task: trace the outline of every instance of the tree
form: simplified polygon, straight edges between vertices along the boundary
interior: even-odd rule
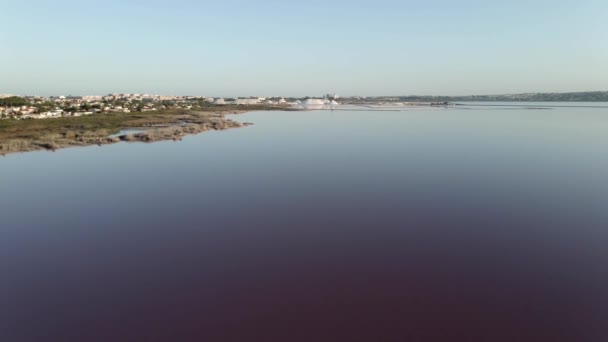
[[[9,97],[0,99],[0,106],[11,107],[18,107],[23,106],[28,104],[27,100],[21,97],[15,96],[11,96],[13,97]]]
[[[160,103],[164,106],[168,108],[173,106],[174,105],[174,101],[164,100]]]

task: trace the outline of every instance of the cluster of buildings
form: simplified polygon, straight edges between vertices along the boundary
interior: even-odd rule
[[[0,95],[0,119],[43,119],[65,117],[76,117],[98,113],[129,113],[135,111],[141,112],[163,110],[169,107],[175,107],[189,109],[193,107],[192,103],[201,98],[186,96],[167,96],[143,94],[111,94],[103,96],[52,96],[48,97],[34,96],[17,97],[13,95]],[[20,101],[2,101],[2,100],[18,99]],[[22,100],[25,104],[14,105]]]
[[[132,101],[153,102],[158,101],[190,101],[200,99],[200,97],[190,96],[167,96],[161,95],[139,94],[109,94],[105,96],[83,96],[82,99],[88,99],[110,101],[115,101],[119,100]]]
[[[286,99],[277,97],[271,98],[262,97],[234,98],[227,99],[223,98],[184,96],[170,96],[143,94],[110,94],[103,96],[53,96],[49,97],[33,96],[18,97],[11,95],[0,95],[0,119],[44,119],[64,117],[76,117],[101,113],[118,113],[143,112],[163,110],[170,108],[199,109],[213,105],[264,105],[306,108],[310,106],[315,107],[337,104],[335,95],[326,95],[324,99]],[[2,101],[11,99],[15,101]]]
[[[213,99],[215,98],[208,98],[207,100],[214,104],[221,105],[227,104],[244,105],[258,105],[262,104],[269,105],[286,105],[289,103],[283,98],[275,98],[255,97],[250,98],[243,98],[229,99],[219,98]]]
[[[127,113],[131,112],[134,106],[112,101],[104,101],[102,96],[82,96],[84,97],[64,96],[50,97],[48,98],[36,96],[29,96],[21,98],[28,104],[24,105],[8,105],[0,106],[0,119],[44,119],[64,117],[76,117],[98,113],[110,113],[114,112]],[[142,110],[157,110],[152,106],[144,105],[136,108]]]
[[[21,119],[38,119],[53,118],[62,117],[64,113],[63,109],[57,107],[47,111],[40,111],[38,107],[32,106],[6,107],[0,107],[0,119],[18,118]]]

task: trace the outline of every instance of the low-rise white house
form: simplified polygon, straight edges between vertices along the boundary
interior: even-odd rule
[[[252,105],[257,104],[259,103],[259,99],[236,99],[235,102],[235,104],[240,105]]]
[[[39,118],[50,117],[48,118],[55,117],[61,117],[64,111],[62,110],[64,109],[57,108],[50,111],[38,114]]]
[[[101,101],[103,97],[104,96],[99,96],[93,95],[95,96],[82,96],[82,100],[86,102]]]

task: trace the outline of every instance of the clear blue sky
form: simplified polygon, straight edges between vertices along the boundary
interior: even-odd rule
[[[0,93],[33,94],[103,94],[111,92],[181,94],[220,96],[263,95],[305,96],[333,92],[344,95],[451,94],[483,94],[552,91],[608,90],[608,0],[501,1],[462,0],[396,1],[316,1],[234,0],[212,1],[177,0],[171,1],[94,0],[90,1],[61,0],[53,1],[30,0],[26,1],[4,1],[0,7]]]

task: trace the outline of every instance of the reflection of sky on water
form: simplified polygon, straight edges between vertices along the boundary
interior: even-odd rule
[[[234,117],[255,126],[187,137],[182,142],[138,143],[11,155],[0,158],[0,268],[3,272],[0,287],[0,335],[8,340],[31,340],[35,337],[69,336],[143,339],[153,335],[173,339],[185,336],[208,340],[309,340],[318,336],[334,339],[412,337],[454,339],[476,336],[490,340],[603,340],[608,334],[605,326],[608,281],[605,277],[608,204],[608,122],[605,110],[557,108],[550,110],[418,110],[402,112],[319,111],[303,112],[257,112]]]

